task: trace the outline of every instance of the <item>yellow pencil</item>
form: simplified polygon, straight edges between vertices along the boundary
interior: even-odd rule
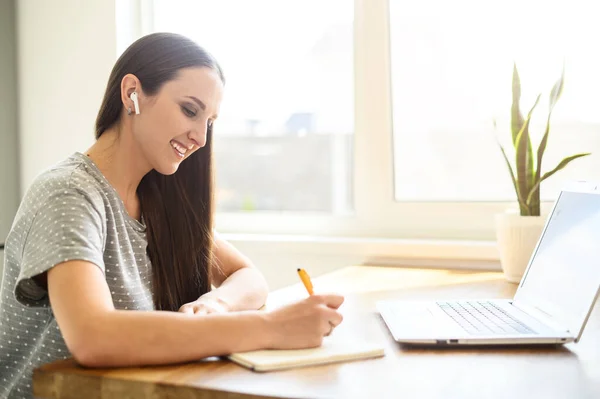
[[[306,271],[304,269],[298,268],[297,271],[300,277],[300,278],[309,294],[309,295],[313,295],[313,286],[310,278]]]

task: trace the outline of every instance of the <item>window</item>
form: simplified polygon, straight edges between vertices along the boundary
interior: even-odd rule
[[[259,211],[310,212],[341,214],[352,210],[351,184],[352,140],[354,128],[353,91],[353,4],[345,0],[327,1],[229,0],[179,1],[156,0],[154,4],[154,30],[182,33],[195,40],[213,54],[225,71],[226,91],[219,118],[215,125],[214,146],[217,176],[217,209],[222,212]]]
[[[532,0],[495,2],[426,0],[420,1],[379,0],[243,1],[224,0],[180,1],[153,0],[151,30],[179,32],[188,35],[209,49],[223,65],[228,79],[225,98],[215,136],[218,188],[217,228],[232,233],[310,234],[323,236],[495,240],[494,215],[516,204],[511,181],[494,137],[493,120],[497,121],[497,135],[505,144],[509,136],[510,84],[513,59],[517,62],[521,76],[523,113],[527,111],[535,95],[542,90],[545,97],[560,73],[563,59],[566,67],[565,89],[552,117],[550,138],[543,166],[545,172],[565,156],[600,148],[600,99],[595,95],[600,87],[600,63],[593,41],[600,33],[592,18],[595,14],[583,0],[550,3]],[[541,185],[543,199],[552,201],[563,180],[600,178],[600,154],[575,161]],[[543,101],[532,123],[532,140],[536,148],[543,122]],[[548,210],[552,202],[544,203],[541,211]]]
[[[457,0],[450,2],[441,0],[403,1],[390,0],[390,13],[395,165],[395,198],[400,201],[511,201],[515,198],[514,189],[495,137],[512,153],[510,129],[511,83],[514,60],[518,68],[522,87],[521,106],[524,116],[534,102],[537,94],[542,93],[542,99],[534,113],[531,127],[532,143],[536,150],[545,128],[549,92],[565,66],[565,84],[563,94],[553,112],[549,139],[542,165],[542,173],[551,170],[566,156],[587,152],[600,148],[600,98],[596,95],[600,88],[600,59],[593,49],[600,30],[593,12],[586,11],[582,1],[565,1],[512,0],[493,3],[474,0]],[[542,183],[542,200],[554,200],[566,179],[600,179],[600,153],[575,161]]]

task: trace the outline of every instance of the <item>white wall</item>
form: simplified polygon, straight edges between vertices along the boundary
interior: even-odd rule
[[[22,194],[41,171],[65,158],[75,151],[85,151],[94,141],[94,123],[111,69],[116,59],[116,29],[114,0],[53,0],[49,1],[27,0],[17,0],[18,68],[20,144],[20,185]]]

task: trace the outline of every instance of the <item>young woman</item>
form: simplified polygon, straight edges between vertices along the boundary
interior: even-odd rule
[[[343,319],[338,309],[344,298],[337,295],[317,295],[271,311],[257,310],[264,304],[268,291],[264,278],[247,258],[213,232],[212,136],[223,93],[224,76],[217,62],[197,44],[179,35],[162,33],[145,36],[131,45],[115,63],[96,122],[96,143],[84,153],[77,153],[38,176],[23,199],[6,242],[4,274],[0,294],[0,397],[30,397],[32,370],[42,364],[72,356],[85,367],[110,367],[174,363],[262,348],[300,348],[317,346]]]

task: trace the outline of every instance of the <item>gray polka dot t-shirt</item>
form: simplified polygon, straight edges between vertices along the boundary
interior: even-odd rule
[[[6,241],[3,279],[0,290],[0,398],[32,398],[32,372],[37,366],[72,356],[67,348],[50,307],[47,291],[31,279],[60,263],[71,260],[85,260],[97,266],[104,273],[116,309],[153,310],[151,268],[146,252],[145,226],[128,215],[120,198],[92,161],[83,154],[76,153],[69,158],[38,176],[23,198]]]

